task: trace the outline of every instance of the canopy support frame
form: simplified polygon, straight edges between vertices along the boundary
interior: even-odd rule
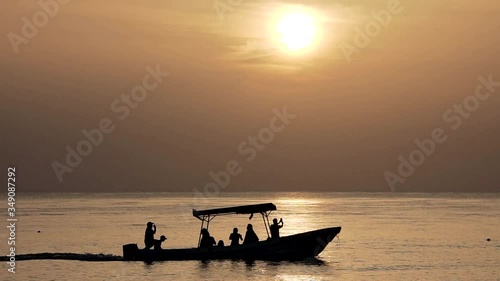
[[[201,224],[199,237],[198,242],[198,247],[200,247],[201,241],[201,237],[202,233],[201,233],[203,229],[205,222],[207,223],[206,225],[206,229],[208,230],[210,222],[218,215],[216,214],[214,215],[202,215],[200,219],[202,222]]]
[[[269,215],[270,215],[272,211],[267,211],[265,212],[261,212],[262,218],[264,223],[264,227],[265,227],[268,239],[270,238],[270,232]],[[267,224],[266,222],[267,220]]]

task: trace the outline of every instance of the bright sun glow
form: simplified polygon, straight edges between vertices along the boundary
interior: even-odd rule
[[[279,21],[277,26],[277,30],[279,35],[279,41],[286,46],[289,50],[294,51],[301,50],[308,47],[313,43],[316,36],[316,28],[314,20],[311,16],[303,13],[290,13],[283,16]]]

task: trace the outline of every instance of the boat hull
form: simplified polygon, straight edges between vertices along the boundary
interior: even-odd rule
[[[164,249],[160,250],[139,250],[135,244],[124,245],[124,260],[151,261],[186,260],[236,259],[249,260],[304,260],[308,258],[313,258],[320,254],[324,249],[338,234],[341,230],[341,227],[333,227],[282,237],[278,239],[267,240],[245,245],[231,246],[216,246],[209,248]]]

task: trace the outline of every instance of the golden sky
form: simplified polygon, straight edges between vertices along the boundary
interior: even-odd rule
[[[346,190],[390,191],[383,172],[397,172],[399,155],[407,157],[416,147],[413,141],[430,137],[434,128],[443,128],[449,138],[396,189],[404,191],[499,191],[500,88],[464,120],[460,129],[452,130],[442,114],[473,94],[479,82],[478,77],[492,75],[494,81],[500,81],[500,19],[500,2],[492,0],[399,0],[334,0],[288,1],[221,0],[69,1],[65,4],[47,0],[41,2],[57,4],[57,10],[32,38],[24,38],[24,43],[13,47],[12,34],[23,36],[23,17],[32,22],[34,14],[44,11],[37,0],[2,1],[0,5],[0,33],[4,35],[0,45],[1,121],[1,158],[6,165],[16,165],[25,190],[74,191],[110,191],[175,190],[190,191],[212,181],[209,172],[224,170],[228,161],[237,160],[244,171],[232,178],[227,190],[323,190],[327,191]],[[116,127],[76,168],[59,182],[51,164],[55,161],[63,163],[68,145],[74,147],[84,138],[81,131],[96,128],[103,117],[112,119]],[[290,51],[279,40],[275,26],[291,11],[307,15],[314,22],[315,40],[303,50]],[[142,82],[147,66],[158,66],[170,75],[121,121],[110,108],[113,101]],[[296,116],[250,163],[238,151],[238,145],[269,125],[274,108],[285,108]],[[374,14],[386,13],[391,5],[398,8],[378,30],[373,31],[366,45],[355,44],[359,29],[365,34],[366,26],[375,22]],[[354,46],[357,51],[346,58],[346,46]]]

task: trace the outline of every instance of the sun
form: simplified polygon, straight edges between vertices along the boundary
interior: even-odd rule
[[[305,49],[313,44],[316,37],[316,26],[315,21],[313,17],[305,13],[298,12],[294,12],[283,15],[279,20],[277,24],[276,29],[278,33],[279,41],[282,44],[288,49],[292,51],[297,51]]]

